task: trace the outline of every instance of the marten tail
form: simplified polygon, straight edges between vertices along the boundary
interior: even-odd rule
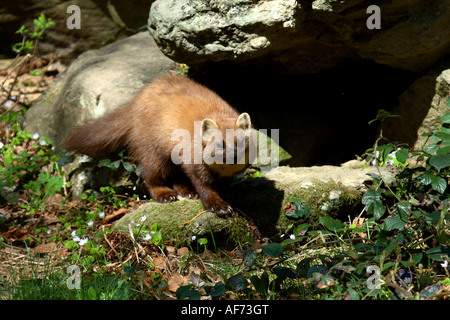
[[[113,111],[108,113],[97,119],[91,120],[84,124],[76,126],[66,143],[67,150],[76,152],[76,153],[88,155],[92,157],[102,157],[117,151],[121,148],[125,147],[128,134],[130,127],[130,123],[127,123],[127,115],[129,112],[122,110],[124,105]]]

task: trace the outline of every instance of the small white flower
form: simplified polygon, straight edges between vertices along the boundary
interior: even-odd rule
[[[447,268],[448,266],[448,261],[443,261],[445,262],[441,263],[441,265],[443,268]]]
[[[86,224],[90,227],[92,227],[94,224],[94,222],[92,221],[90,221]]]
[[[144,222],[147,218],[147,216],[142,216],[140,219],[141,222]]]
[[[104,212],[100,212],[99,215],[99,216],[102,220],[105,216],[105,213]]]
[[[281,234],[280,238],[284,238],[285,234]]]
[[[376,166],[377,162],[376,158],[375,160],[374,158],[371,162],[372,167],[373,166]]]
[[[49,228],[47,231],[47,234],[50,234],[51,232],[51,230]]]
[[[81,239],[77,236],[76,231],[75,229],[71,234],[72,237],[74,242],[78,242],[76,243],[80,242]]]
[[[84,246],[88,241],[88,238],[84,238],[80,240],[79,243],[80,246]]]
[[[3,142],[0,142],[0,148],[3,148],[4,146]]]
[[[135,185],[132,189],[134,192],[136,190],[136,186]]]
[[[34,133],[32,137],[35,141],[36,140],[40,137],[39,133]]]
[[[43,139],[42,138],[39,142],[39,145],[44,146],[46,145],[46,141]]]
[[[196,240],[196,236],[194,235],[191,237],[192,241],[195,241]]]
[[[393,159],[390,159],[386,160],[386,165],[388,165],[393,166],[394,164],[394,160]]]
[[[290,237],[291,240],[295,240],[295,235],[293,234],[291,234]]]
[[[4,104],[5,107],[9,109],[10,107],[11,109],[12,105],[11,101],[6,101]]]
[[[135,224],[135,223],[134,219],[130,221],[130,224]]]
[[[152,237],[148,232],[147,235],[146,233],[143,239],[145,241],[149,241],[153,238]]]

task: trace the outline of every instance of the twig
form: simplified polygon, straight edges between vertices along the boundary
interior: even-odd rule
[[[180,225],[185,225],[190,223],[197,219],[197,218],[207,212],[206,210],[205,210],[201,212],[191,219],[185,222],[177,224]]]
[[[104,234],[104,238],[107,243],[111,248],[114,252],[118,259],[120,260],[120,258],[119,254],[115,249],[108,239],[107,238],[106,234]]]
[[[32,57],[30,54],[27,54],[9,73],[1,85],[1,86],[4,90],[4,85],[12,73],[18,68],[19,68],[12,84],[8,92],[6,99],[0,103],[2,105],[10,98],[11,94],[12,91],[16,83],[21,70],[24,64],[29,62]]]

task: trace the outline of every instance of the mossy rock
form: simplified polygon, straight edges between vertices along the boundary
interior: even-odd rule
[[[245,242],[248,238],[254,236],[254,226],[256,226],[259,235],[277,240],[280,236],[299,224],[308,222],[314,229],[320,226],[319,219],[322,215],[345,220],[360,213],[361,205],[361,200],[364,189],[364,182],[371,179],[366,174],[375,172],[373,168],[355,169],[335,167],[345,178],[346,185],[335,175],[327,175],[327,179],[315,179],[314,176],[321,176],[315,171],[310,172],[312,176],[307,179],[301,176],[294,168],[290,169],[298,178],[292,177],[288,179],[281,178],[276,180],[274,175],[269,175],[272,179],[261,177],[247,180],[233,185],[226,199],[238,213],[227,217],[219,217],[211,213],[205,213],[200,200],[183,200],[166,204],[148,203],[129,213],[115,224],[116,229],[129,234],[129,224],[134,229],[160,222],[164,240],[174,240],[178,244],[192,241],[192,236],[210,238],[214,237],[214,242],[219,246],[228,244],[233,245]],[[293,198],[298,199],[311,210],[311,214],[308,218],[290,219],[285,215],[284,208]],[[147,217],[143,223],[139,222],[143,215]],[[355,177],[352,181],[349,176],[353,173]],[[390,175],[388,171],[384,171],[384,175]]]

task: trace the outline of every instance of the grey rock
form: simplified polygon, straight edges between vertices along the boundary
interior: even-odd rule
[[[447,59],[433,68],[427,73],[415,81],[399,98],[399,105],[391,113],[401,116],[398,118],[389,118],[384,121],[381,127],[383,136],[392,141],[400,141],[406,143],[412,148],[416,150],[421,150],[432,141],[421,135],[437,129],[441,126],[440,117],[445,113],[450,111],[447,105],[447,99],[450,95],[450,60]]]
[[[218,217],[214,214],[205,212],[200,200],[189,200],[185,199],[167,204],[156,203],[152,202],[144,204],[134,211],[130,212],[116,222],[115,227],[124,233],[129,233],[130,225],[132,230],[159,223],[165,239],[173,239],[178,242],[191,241],[192,237],[214,237],[216,244],[244,242],[246,237],[250,235],[249,223],[256,226],[261,235],[271,237],[280,240],[279,236],[285,232],[293,224],[310,223],[315,229],[319,224],[319,217],[325,215],[348,220],[348,216],[352,217],[361,214],[361,196],[366,189],[365,184],[371,181],[369,174],[380,174],[376,167],[363,168],[358,167],[316,166],[318,167],[300,168],[279,167],[268,172],[264,177],[251,179],[234,184],[225,196],[232,206],[240,213],[236,216],[224,217]],[[283,208],[290,202],[292,197],[298,199],[312,211],[311,216],[306,219],[293,220],[286,217]],[[379,168],[386,182],[392,184],[393,174],[385,168]]]
[[[14,33],[22,24],[32,31],[34,27],[33,21],[42,13],[55,22],[55,26],[47,29],[39,43],[39,54],[55,53],[67,63],[76,58],[80,53],[93,48],[98,48],[111,41],[121,39],[134,33],[130,30],[121,30],[120,26],[116,24],[108,11],[107,2],[102,0],[75,0],[71,1],[61,0],[29,0],[25,1],[3,0],[0,11],[0,54],[11,54],[11,44],[21,41],[20,37]],[[136,30],[145,25],[148,18],[148,13],[152,0],[132,0],[128,1],[111,1],[120,17],[127,27]],[[67,8],[71,5],[77,5],[80,9],[81,24],[80,29],[69,29],[66,24],[72,12],[67,13]]]
[[[129,100],[147,83],[159,76],[167,73],[174,68],[174,62],[163,55],[155,44],[148,32],[143,32],[136,35],[114,43],[97,50],[88,51],[80,55],[65,72],[59,75],[44,94],[34,103],[32,108],[28,111],[23,125],[25,130],[48,137],[55,147],[55,152],[60,152],[64,148],[64,143],[74,126],[92,118],[98,117],[119,105]]]
[[[148,25],[149,29],[164,53],[176,61],[194,65],[198,65],[208,61],[230,60],[249,63],[270,64],[276,65],[281,71],[296,73],[317,73],[334,67],[346,60],[370,60],[393,67],[416,72],[426,70],[450,52],[450,7],[447,0],[437,0],[425,2],[419,0],[387,2],[379,5],[381,13],[381,29],[369,29],[366,24],[371,13],[367,13],[368,3],[361,0],[338,1],[334,0],[317,0],[312,2],[289,0],[237,1],[217,0],[209,1],[169,0],[156,0],[151,7]]]

